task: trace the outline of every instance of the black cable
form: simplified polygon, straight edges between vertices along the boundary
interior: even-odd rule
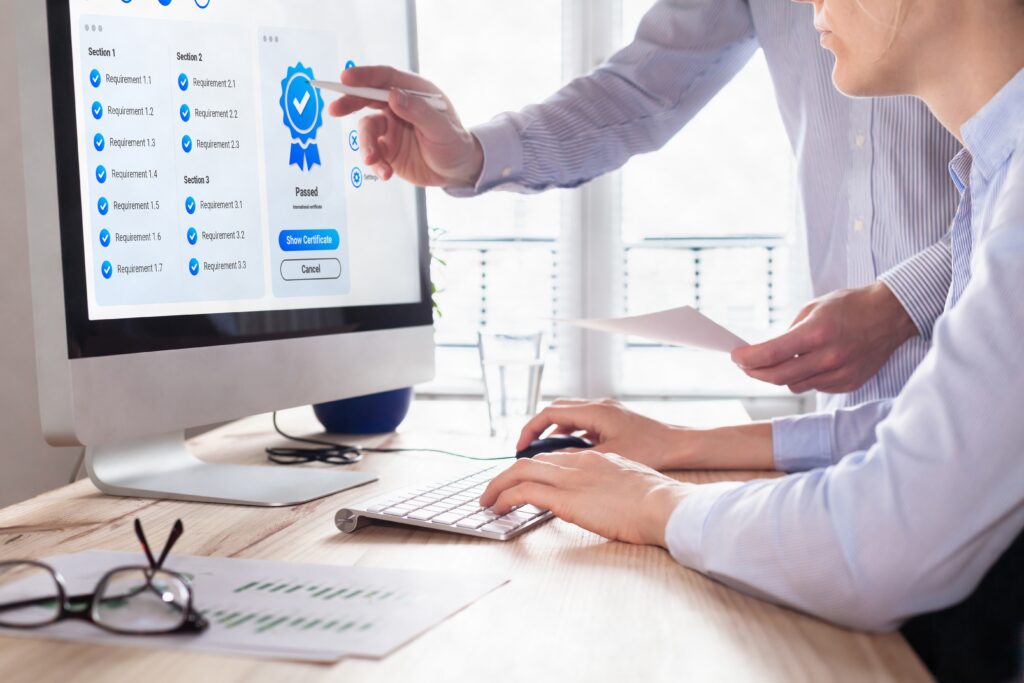
[[[272,414],[273,428],[282,437],[291,441],[317,446],[316,448],[278,447],[269,447],[265,449],[269,460],[277,464],[290,465],[318,462],[340,465],[349,465],[361,461],[365,452],[378,453],[423,452],[441,454],[476,461],[497,461],[514,459],[514,456],[502,457],[476,457],[439,449],[427,448],[378,448],[347,445],[324,440],[290,435],[280,428],[277,421],[277,411]]]

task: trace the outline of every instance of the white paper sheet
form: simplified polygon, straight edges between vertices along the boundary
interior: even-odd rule
[[[276,562],[272,561],[171,555],[165,567],[192,577],[195,605],[211,624],[199,635],[129,637],[108,633],[85,622],[69,619],[39,630],[0,629],[0,634],[169,649],[192,650],[294,660],[332,662],[347,656],[381,658],[508,581],[494,576]],[[89,551],[45,559],[68,581],[69,594],[90,594],[103,574],[117,566],[147,564],[140,553]]]
[[[698,347],[728,353],[738,348],[749,345],[746,341],[690,306],[684,306],[658,312],[628,317],[605,319],[567,319],[558,321],[582,328],[613,333],[632,335],[661,342]]]

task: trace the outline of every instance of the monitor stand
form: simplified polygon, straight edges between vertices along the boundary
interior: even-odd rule
[[[156,437],[149,437],[124,443],[87,448],[85,462],[89,478],[101,492],[112,495],[274,507],[295,505],[375,481],[377,476],[357,471],[342,471],[296,466],[269,466],[208,463],[198,459],[187,450],[183,432]]]

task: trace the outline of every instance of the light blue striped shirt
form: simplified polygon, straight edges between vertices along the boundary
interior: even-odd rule
[[[576,186],[622,165],[633,155],[658,149],[680,130],[745,64],[760,44],[774,80],[780,110],[797,159],[812,284],[816,296],[844,287],[860,287],[882,278],[902,303],[922,334],[905,343],[875,377],[851,394],[828,397],[827,407],[849,405],[896,395],[928,349],[933,322],[942,310],[950,279],[950,247],[944,240],[957,201],[943,168],[959,146],[916,99],[902,98],[852,100],[839,95],[831,84],[832,56],[820,48],[811,20],[812,8],[781,0],[661,0],[643,18],[634,41],[589,75],[575,80],[543,103],[505,114],[473,130],[484,150],[484,169],[475,189],[449,191],[460,196],[499,188],[525,192]]]
[[[964,599],[977,585],[985,573],[1024,528],[1024,345],[1024,115],[1024,68],[997,95],[961,128],[966,147],[948,166],[956,187],[962,194],[952,233],[953,275],[945,312],[934,327],[933,347],[897,398],[864,406],[882,420],[875,435],[848,433],[834,415],[833,448],[850,449],[831,465],[773,480],[700,486],[673,511],[665,536],[672,555],[681,563],[742,590],[856,628],[889,630],[912,615],[938,610]]]

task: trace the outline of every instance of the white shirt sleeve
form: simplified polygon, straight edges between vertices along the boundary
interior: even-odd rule
[[[665,531],[668,546],[675,559],[731,586],[847,626],[871,630],[890,630],[912,615],[944,608],[968,596],[987,570],[1024,527],[1024,351],[1024,209],[1009,221],[993,227],[974,248],[973,277],[958,305],[941,318],[935,328],[933,348],[894,403],[887,418],[877,428],[877,441],[870,449],[846,456],[834,465],[773,480],[701,487],[677,507]]]

